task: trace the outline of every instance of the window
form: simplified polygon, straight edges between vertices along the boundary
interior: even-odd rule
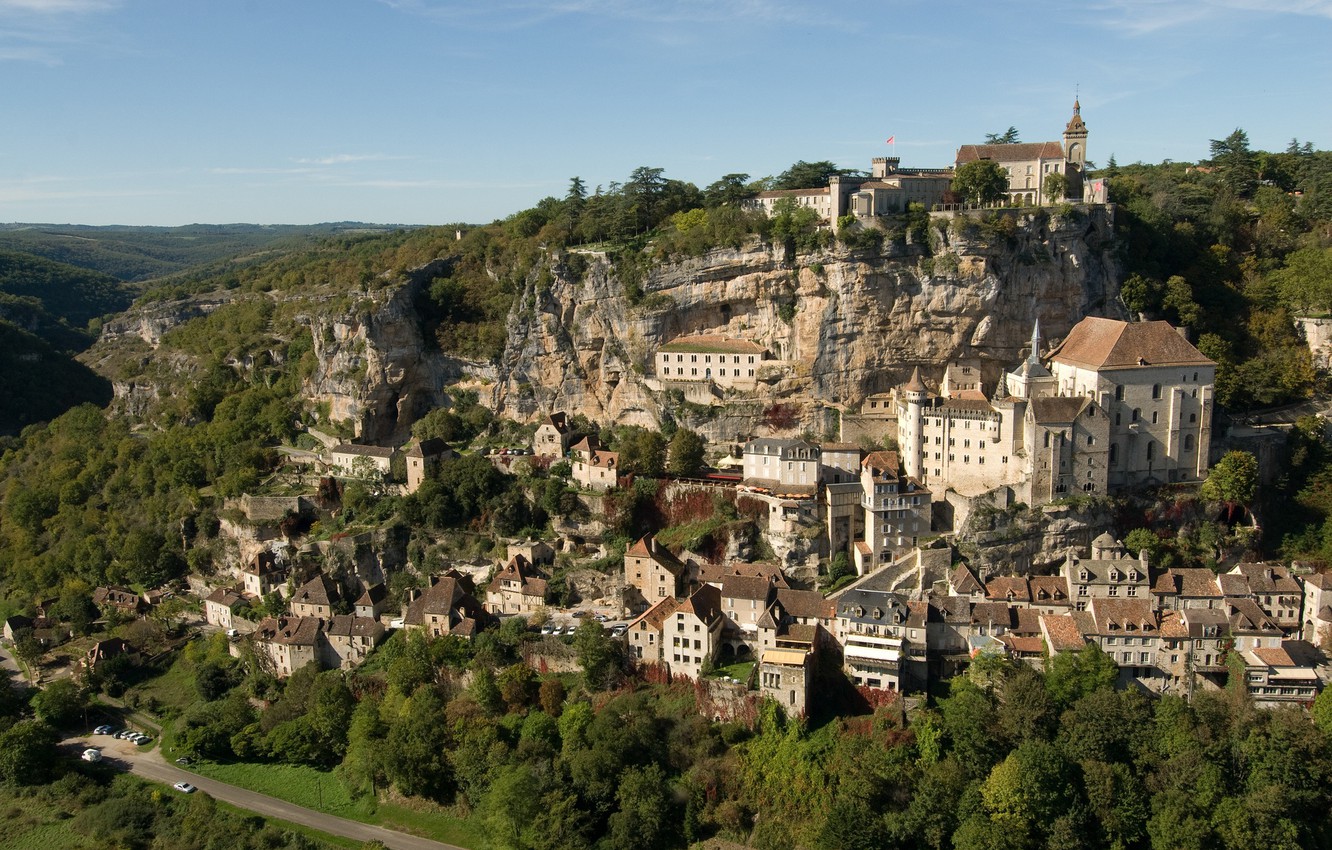
[[[1146,458],[1148,461],[1152,461],[1154,457],[1154,443],[1148,441],[1146,451]]]
[[[1192,434],[1187,434],[1185,437],[1183,446],[1185,451],[1192,451],[1194,447],[1194,438]]]
[[[1124,387],[1121,385],[1115,387],[1115,397],[1116,401],[1124,401]]]
[[[1151,415],[1151,420],[1152,424],[1158,424],[1158,411],[1153,411]]]
[[[1138,422],[1140,418],[1141,413],[1140,409],[1136,408],[1132,410],[1131,418],[1131,422]]]
[[[1156,400],[1161,398],[1161,384],[1154,384],[1152,388],[1152,399]]]

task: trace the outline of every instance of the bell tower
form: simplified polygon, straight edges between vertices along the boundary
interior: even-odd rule
[[[1088,134],[1087,128],[1080,114],[1080,101],[1075,99],[1073,114],[1066,126],[1063,136],[1063,140],[1066,160],[1071,164],[1075,164],[1079,171],[1084,170],[1086,159],[1086,142]]]

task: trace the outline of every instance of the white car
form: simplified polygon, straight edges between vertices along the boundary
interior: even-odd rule
[[[181,781],[174,784],[173,787],[176,790],[186,794],[192,794],[198,789],[190,783]]]
[[[102,759],[102,754],[100,750],[96,748],[86,748],[80,757],[85,761],[93,763],[98,762]]]

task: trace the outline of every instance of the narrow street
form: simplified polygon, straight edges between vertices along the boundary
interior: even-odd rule
[[[61,745],[75,754],[88,746],[97,747],[102,750],[104,762],[156,782],[167,784],[169,793],[181,794],[168,786],[178,782],[187,782],[216,799],[266,817],[276,818],[358,841],[379,840],[392,850],[465,850],[460,847],[315,811],[190,772],[167,762],[156,747],[146,751],[139,749],[136,744],[102,735],[85,735],[66,739]]]

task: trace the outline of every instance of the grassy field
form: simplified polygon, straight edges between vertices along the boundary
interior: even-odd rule
[[[465,847],[478,847],[482,842],[474,824],[433,807],[412,808],[394,803],[376,802],[366,797],[353,799],[335,775],[308,767],[276,764],[234,763],[227,764],[199,762],[189,768],[209,777],[309,808],[346,818],[402,831]]]

